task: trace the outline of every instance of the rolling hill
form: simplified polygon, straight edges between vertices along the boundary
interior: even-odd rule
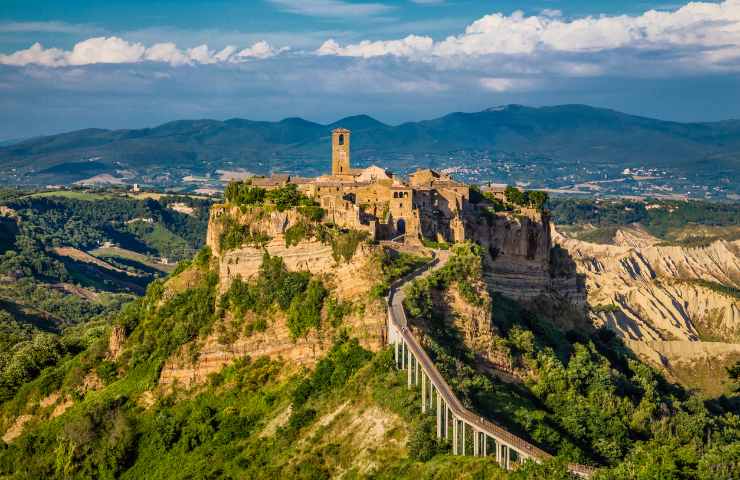
[[[244,119],[175,121],[152,128],[129,130],[88,129],[31,139],[0,148],[0,173],[12,183],[33,183],[74,181],[102,173],[124,172],[130,178],[172,170],[176,172],[212,172],[218,169],[244,168],[261,174],[280,169],[314,174],[324,170],[330,129],[339,126],[353,129],[353,158],[360,163],[384,159],[390,168],[398,168],[398,155],[422,158],[426,155],[442,155],[463,150],[489,150],[527,156],[539,156],[566,164],[609,165],[616,167],[679,168],[689,172],[704,169],[735,171],[740,167],[740,120],[705,123],[678,123],[629,115],[615,111],[580,105],[570,105],[536,108],[510,104],[474,113],[452,113],[436,119],[390,126],[365,115],[349,117],[325,126],[298,118],[289,118],[276,122],[253,121]]]

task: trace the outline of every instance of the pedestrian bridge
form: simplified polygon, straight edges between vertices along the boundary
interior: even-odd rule
[[[393,346],[396,367],[407,372],[408,388],[421,388],[421,409],[423,413],[432,412],[436,413],[436,436],[451,441],[453,455],[494,456],[499,465],[508,470],[527,460],[538,462],[551,458],[551,455],[499,426],[481,417],[463,406],[425,351],[409,329],[403,303],[405,295],[402,288],[415,277],[428,274],[429,272],[442,267],[446,263],[449,253],[442,251],[436,253],[434,260],[411,275],[392,284],[386,300],[388,304],[388,316],[387,321],[388,343]],[[583,465],[569,464],[568,468],[570,472],[584,478],[589,478],[593,472],[593,468]]]

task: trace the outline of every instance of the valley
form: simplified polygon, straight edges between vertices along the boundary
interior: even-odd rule
[[[738,206],[695,201],[549,198],[538,191],[469,187],[433,170],[416,171],[407,181],[333,161],[331,176],[291,181],[278,176],[229,184],[222,200],[150,192],[134,194],[120,189],[6,192],[3,204],[2,309],[0,344],[0,423],[6,448],[0,451],[0,472],[13,478],[38,477],[189,478],[202,475],[220,478],[438,478],[575,478],[620,479],[643,467],[674,475],[679,467],[690,478],[713,478],[714,471],[734,472],[738,378],[733,375],[740,359]],[[397,287],[406,331],[390,323],[386,296]],[[417,353],[399,362],[399,334]],[[434,258],[442,259],[431,272],[411,278]],[[441,400],[454,407],[451,416],[440,417]],[[426,361],[422,375],[411,366]]]

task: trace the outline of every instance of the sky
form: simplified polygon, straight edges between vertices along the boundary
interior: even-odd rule
[[[740,0],[706,2],[583,0],[209,0],[127,0],[1,0],[0,15],[0,140],[22,138],[85,128],[142,128],[173,120],[198,118],[275,120],[297,116],[327,124],[347,115],[366,114],[392,124],[441,116],[452,111],[478,111],[493,106],[514,103],[534,106],[579,103],[615,109],[629,113],[677,121],[711,121],[740,117]]]

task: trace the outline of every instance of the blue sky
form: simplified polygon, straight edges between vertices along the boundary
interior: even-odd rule
[[[389,123],[427,118],[457,110],[474,111],[505,103],[542,104],[585,103],[648,116],[686,121],[740,118],[740,0],[686,3],[658,0],[647,2],[585,1],[363,0],[141,1],[66,1],[2,0],[0,10],[0,139],[23,137],[87,127],[116,128],[150,126],[173,119],[238,117],[274,120],[293,115],[327,123],[347,114],[367,113]]]

